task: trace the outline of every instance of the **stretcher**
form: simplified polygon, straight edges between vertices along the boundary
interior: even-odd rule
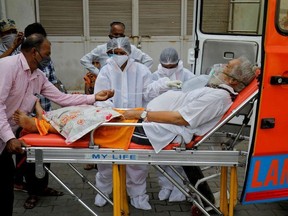
[[[131,144],[128,150],[101,148],[93,143],[93,131],[77,141],[69,145],[65,144],[65,140],[61,135],[55,134],[49,134],[45,136],[41,136],[37,134],[28,134],[21,138],[31,147],[27,147],[27,162],[31,162],[36,164],[36,177],[43,177],[46,171],[54,178],[92,214],[96,216],[97,214],[69,189],[62,180],[57,177],[52,171],[43,165],[45,163],[67,163],[79,176],[108,201],[113,207],[114,216],[123,215],[129,215],[129,210],[126,193],[125,164],[141,164],[152,165],[165,176],[182,192],[188,197],[194,198],[193,203],[196,209],[209,216],[208,210],[213,209],[218,215],[233,215],[233,210],[236,204],[237,196],[237,172],[236,168],[241,165],[239,161],[242,152],[234,149],[236,140],[240,138],[243,127],[248,123],[247,118],[251,117],[252,109],[251,105],[256,98],[258,93],[258,89],[257,78],[241,92],[216,127],[202,137],[197,137],[188,145],[184,146],[180,144],[170,146],[156,154],[151,146],[140,147],[136,144]],[[173,167],[174,165],[189,167],[195,167],[216,166],[221,167],[220,208],[220,210],[204,196],[199,191],[196,186],[202,182],[198,182],[196,185],[189,182],[189,177],[194,173],[187,173],[188,180],[179,174]],[[72,163],[95,164],[113,164],[113,202],[107,197],[73,166]],[[248,105],[250,106],[239,132],[233,138],[233,142],[223,149],[222,142],[216,132]],[[190,190],[185,189],[175,181],[172,177],[161,168],[161,165],[170,165],[172,169],[183,180]],[[132,123],[110,122],[101,124],[104,126],[142,126],[142,123]],[[230,168],[230,196],[228,202],[227,191],[227,185],[228,168]],[[221,148],[210,150],[211,143],[216,144]],[[208,208],[203,206],[208,205]]]

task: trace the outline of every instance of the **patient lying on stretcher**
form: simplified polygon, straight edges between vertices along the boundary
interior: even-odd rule
[[[173,91],[169,91],[150,101],[147,107],[147,111],[143,112],[143,110],[137,111],[124,111],[123,116],[127,119],[132,119],[136,121],[140,119],[144,119],[143,128],[148,138],[142,142],[148,141],[153,147],[156,152],[160,151],[167,145],[172,142],[180,142],[180,137],[182,137],[185,143],[189,143],[194,135],[203,135],[213,128],[219,121],[232,104],[234,99],[240,91],[246,87],[251,82],[255,76],[255,69],[245,57],[232,60],[226,65],[213,73],[206,87],[200,88],[189,92]],[[32,120],[20,111],[17,111],[14,115],[15,121],[22,127],[30,132],[38,132],[36,121]],[[167,184],[163,180],[160,193],[163,199],[167,199],[174,189],[166,188]],[[48,132],[54,133],[55,129],[50,126]],[[41,118],[41,110],[38,113]],[[133,136],[132,140],[136,138],[138,136]]]
[[[168,144],[178,139],[180,134],[186,144],[191,141],[194,134],[201,136],[213,128],[218,122],[231,105],[233,100],[241,90],[251,82],[255,76],[255,69],[245,57],[231,60],[228,64],[224,65],[212,74],[207,86],[187,92],[175,91],[169,91],[161,95],[149,102],[147,109],[148,113],[143,113],[143,110],[133,111],[127,111],[123,114],[126,119],[130,119],[137,120],[142,118],[151,123],[143,126],[149,140],[157,153]],[[59,130],[42,119],[43,113],[41,106],[36,104],[37,119],[30,118],[20,111],[16,111],[14,115],[15,120],[22,128],[31,133],[43,132],[40,130],[44,127],[44,134],[51,133],[58,133]],[[111,113],[109,121],[113,117],[120,117]],[[39,130],[39,121],[41,126]]]
[[[232,60],[227,64],[215,71],[211,76],[206,87],[199,88],[188,92],[174,91],[169,91],[159,96],[148,103],[143,128],[147,136],[155,151],[158,152],[171,142],[181,142],[180,138],[184,140],[185,143],[189,143],[192,139],[194,135],[202,136],[213,128],[219,121],[232,104],[238,93],[243,89],[254,79],[256,68],[244,57],[240,57]],[[123,114],[126,119],[138,119],[144,116],[142,111],[128,111]]]
[[[146,113],[139,111],[127,111],[123,114],[126,119],[138,119],[145,116],[142,133],[139,137],[140,129],[136,128],[135,131],[139,130],[137,134],[133,135],[132,140],[138,143],[145,143],[149,142],[153,147],[156,152],[160,151],[171,142],[176,143],[183,140],[185,144],[189,143],[194,135],[202,136],[216,126],[222,117],[230,107],[237,94],[249,84],[254,79],[256,70],[246,58],[242,57],[230,61],[227,65],[214,71],[206,87],[198,88],[194,90],[185,92],[177,91],[169,91],[159,96],[148,103]],[[160,200],[183,200],[184,195],[166,178],[162,175],[159,175],[159,184],[161,189],[158,195]],[[214,203],[214,197],[207,183],[199,188],[200,192],[209,200]],[[168,166],[161,166],[169,175],[174,177],[173,180],[177,179],[174,173]],[[195,169],[192,173],[196,176],[202,176],[201,169]],[[181,167],[175,166],[178,172],[182,174]],[[181,179],[177,180],[181,185]],[[143,138],[146,134],[147,138]]]

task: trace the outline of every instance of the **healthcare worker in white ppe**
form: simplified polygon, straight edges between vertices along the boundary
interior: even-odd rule
[[[167,77],[171,80],[178,80],[182,82],[182,83],[190,79],[195,76],[194,74],[183,66],[183,61],[179,59],[178,53],[173,47],[166,48],[161,52],[159,62],[160,60],[160,65],[159,63],[158,68],[153,74],[152,80],[158,80],[161,78]]]
[[[99,75],[98,74],[100,70],[92,64],[93,59],[99,59],[99,62],[102,68],[106,63],[106,60],[109,58],[107,54],[107,43],[106,43],[99,45],[90,52],[86,54],[81,58],[80,63],[89,71],[97,75]],[[149,68],[151,68],[153,64],[153,59],[147,54],[143,52],[139,49],[133,45],[131,45],[131,51],[129,55],[134,59],[139,62],[145,65]],[[125,27],[124,23],[116,21],[115,21],[110,24],[110,30],[109,35],[108,35],[110,39],[115,38],[125,37]]]
[[[153,73],[152,74],[153,83],[151,83],[148,87],[148,91],[150,92],[150,96],[156,97],[157,96],[169,90],[181,90],[182,84],[186,81],[196,76],[190,71],[183,66],[183,61],[179,59],[179,57],[177,52],[174,48],[168,47],[170,48],[166,48],[161,52],[159,62],[160,60],[160,64],[158,65],[158,69]],[[156,95],[151,95],[153,91]]]
[[[158,95],[159,95],[169,90],[181,90],[182,84],[186,81],[196,76],[190,71],[183,66],[183,61],[179,59],[177,51],[174,48],[170,47],[166,48],[161,52],[159,62],[158,69],[153,73],[152,78],[155,81],[147,88],[159,89]],[[163,175],[158,171],[158,178],[161,189],[158,195],[159,200],[164,200],[168,199],[171,202],[182,201],[186,200],[186,196],[176,187]],[[183,181],[167,166],[161,166],[164,170],[184,187]],[[175,169],[185,177],[185,173],[182,166],[174,166]],[[172,89],[167,86],[167,81],[171,85]]]
[[[128,108],[143,107],[152,99],[147,91],[147,87],[152,81],[152,75],[149,68],[130,57],[131,47],[129,40],[127,37],[112,38],[107,44],[107,53],[110,58],[107,60],[106,64],[101,69],[95,84],[94,92],[98,92],[105,88],[114,89],[114,96],[111,100],[103,101],[103,103],[96,103],[95,106],[107,107]],[[146,193],[146,180],[148,173],[148,165],[127,165],[126,167],[127,179],[126,177],[127,192],[130,197],[130,202],[133,207],[140,209],[147,210],[151,209],[149,202],[149,197]],[[112,191],[112,166],[105,164],[97,164],[98,170],[96,177],[96,185],[107,197]],[[103,206],[108,202],[98,193],[95,198],[95,205],[99,206]]]

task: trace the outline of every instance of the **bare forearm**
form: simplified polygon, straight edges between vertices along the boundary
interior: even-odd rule
[[[148,111],[146,118],[148,122],[166,123],[170,124],[188,126],[189,124],[185,120],[180,114],[179,112],[175,111]],[[127,111],[124,113],[124,117],[127,119],[138,119],[142,118],[140,116],[143,111]]]
[[[152,112],[148,112],[147,117],[147,121],[150,122],[167,123],[171,124],[180,125],[186,126],[189,125],[180,114],[179,112],[175,111],[150,111]]]
[[[9,48],[3,53],[2,54],[1,56],[0,54],[0,58],[3,58],[11,55],[15,49],[16,48],[11,47]]]

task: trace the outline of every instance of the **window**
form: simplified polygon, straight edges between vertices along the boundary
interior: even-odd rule
[[[111,0],[96,0],[92,1],[89,1],[89,13],[90,35],[93,36],[108,36],[110,28],[110,23],[114,21],[119,21],[125,23],[125,33],[127,36],[131,36],[132,16],[132,4],[131,0],[123,0],[119,1]]]
[[[46,31],[48,35],[67,36],[83,36],[83,11],[82,0],[39,0],[39,4],[40,22],[44,26]]]
[[[262,4],[264,4],[263,0],[228,0],[204,0],[202,7],[202,13],[201,28],[202,32],[206,33],[225,34],[237,34],[254,35],[258,35],[262,33],[262,30],[260,24],[260,20],[262,19],[261,10]]]
[[[194,0],[188,0],[187,3],[187,28],[186,26],[187,30],[187,35],[192,35],[193,22],[194,4]]]
[[[284,34],[288,34],[288,1],[286,0],[280,0],[278,3],[277,13],[279,13],[275,16],[277,20],[276,21],[277,26],[278,30],[279,30]]]
[[[177,0],[139,0],[139,34],[143,36],[143,35],[156,36],[179,36],[181,33],[181,1]]]
[[[138,17],[139,23],[134,24],[140,36],[181,36],[181,15],[186,22],[187,35],[192,35],[193,9],[194,0],[178,1],[180,0],[138,0],[138,5],[133,5],[133,0],[48,0],[38,0],[39,4],[39,12],[40,20],[49,35],[56,36],[84,36],[84,19],[89,19],[89,36],[107,36],[109,33],[110,23],[114,21],[120,21],[124,23],[126,27],[125,34],[130,37],[132,33],[132,16],[133,8],[139,10]],[[181,6],[182,2],[186,6],[185,10],[186,14],[181,14]],[[85,14],[86,5],[89,10]]]

